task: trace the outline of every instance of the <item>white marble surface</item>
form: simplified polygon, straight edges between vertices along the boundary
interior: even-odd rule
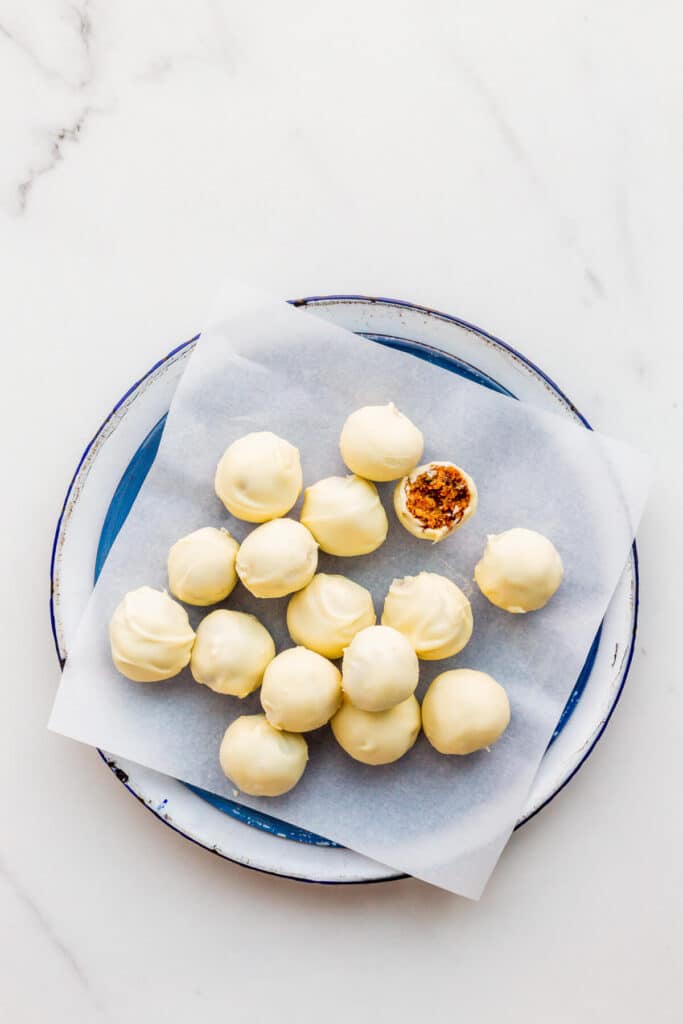
[[[671,2],[428,2],[265,3],[2,0],[0,4],[0,211],[2,247],[4,493],[2,543],[5,677],[0,724],[2,827],[0,831],[0,1016],[9,1022],[175,1022],[220,1016],[233,1022],[423,1020],[663,1023],[680,1019],[682,934],[680,602],[681,412],[680,272],[683,76],[679,54],[683,15]],[[339,891],[264,877],[221,862],[166,831],[118,786],[92,753],[44,730],[57,675],[47,616],[47,571],[52,527],[74,463],[107,408],[156,357],[195,332],[211,292],[225,271],[289,295],[359,291],[407,298],[460,314],[504,337],[542,365],[598,426],[655,454],[659,478],[641,533],[642,615],[637,657],[622,704],[588,765],[552,805],[514,837],[481,904],[471,904],[412,881]]]

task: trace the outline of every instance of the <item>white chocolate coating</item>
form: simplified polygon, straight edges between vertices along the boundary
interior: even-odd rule
[[[287,626],[293,641],[328,658],[339,658],[358,632],[376,622],[376,618],[371,593],[360,585],[343,576],[319,573],[315,575],[310,583],[291,598],[287,610]]]
[[[249,534],[241,544],[236,561],[237,574],[245,587],[255,596],[261,598],[272,598],[281,597],[299,590],[308,584],[315,574],[318,558],[318,545],[306,527],[292,519],[275,519],[258,527]]]
[[[286,514],[296,502],[302,487],[302,473],[298,449],[287,441],[268,431],[249,433],[234,442],[227,449],[218,464],[215,476],[215,491],[229,512],[236,517],[254,523],[262,523]]]
[[[387,711],[371,713],[357,708],[345,697],[340,709],[331,721],[331,728],[338,743],[353,759],[369,765],[383,765],[396,761],[412,748],[419,734],[421,722],[420,705],[413,695]]]
[[[215,692],[243,698],[254,691],[261,683],[266,668],[275,656],[275,645],[270,634],[254,615],[220,608],[206,616],[198,626],[190,666],[193,677],[197,683],[205,685]]]
[[[219,758],[222,770],[241,792],[254,796],[279,796],[291,790],[303,775],[308,759],[308,748],[305,739],[299,735],[281,731],[270,725],[262,713],[236,718],[227,729],[220,747]]]
[[[388,520],[374,484],[354,475],[344,477],[335,476],[323,479],[305,490],[301,521],[311,532],[324,552],[334,555],[347,557],[367,554],[377,549],[385,541],[388,530]]]
[[[381,621],[383,625],[390,626],[402,633],[409,641],[419,657],[424,660],[436,660],[450,657],[463,649],[470,639],[473,631],[473,617],[470,602],[461,589],[449,579],[436,573],[422,572],[417,575],[394,580],[386,597]]]
[[[195,636],[184,608],[170,597],[166,592],[144,586],[126,594],[114,612],[109,628],[112,658],[116,669],[129,679],[140,682],[161,681],[175,676],[189,663]]]
[[[233,590],[237,582],[235,564],[239,543],[224,529],[207,527],[195,531],[178,540],[170,549],[167,564],[170,592],[177,598],[186,603],[198,606],[208,606],[224,600]]]
[[[340,439],[340,449],[343,461],[354,474],[373,481],[384,482],[394,480],[411,472],[420,460],[424,446],[424,439],[421,431],[392,403],[380,406],[366,406],[349,415],[343,427]]]
[[[416,537],[436,543],[444,539],[465,523],[476,511],[478,500],[477,488],[471,477],[463,470],[452,462],[440,461],[418,466],[414,471],[401,479],[394,490],[394,506],[397,517],[406,530]],[[409,507],[409,489],[425,474],[428,478],[441,467],[456,471],[466,485],[468,493],[468,502],[450,521],[437,527],[430,526],[412,513]]]
[[[422,704],[423,727],[428,740],[435,749],[444,754],[465,755],[490,746],[499,738],[508,726],[510,718],[510,705],[504,688],[486,673],[468,669],[447,671],[437,676],[430,685]]]
[[[419,678],[419,666],[417,656],[409,641],[398,631],[385,625],[367,627],[358,633],[344,653],[342,668],[342,684],[344,692],[357,708],[370,712],[385,711],[404,701],[415,692]]]
[[[341,673],[330,661],[318,654],[303,647],[296,647],[281,652],[268,666],[265,673],[261,693],[261,703],[269,723],[276,728],[294,732],[306,732],[320,727],[328,722],[341,703]]]
[[[483,556],[475,568],[474,577],[482,593],[493,604],[511,613],[524,613],[542,608],[556,592],[563,578],[563,567],[561,557],[550,540],[538,532],[522,528],[514,528],[500,534],[489,536]]]

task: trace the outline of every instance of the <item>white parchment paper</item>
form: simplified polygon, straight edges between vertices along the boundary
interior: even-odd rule
[[[640,456],[619,443],[489,391],[425,361],[366,340],[304,311],[238,287],[223,290],[174,396],[157,458],[112,550],[85,613],[59,689],[50,724],[52,729],[232,799],[235,787],[222,775],[216,756],[224,730],[236,716],[260,710],[258,693],[241,702],[194,684],[189,671],[167,683],[135,684],[118,675],[111,662],[106,626],[124,592],[141,585],[166,586],[165,560],[170,544],[189,531],[207,525],[225,525],[240,540],[253,528],[230,517],[212,492],[216,462],[228,444],[249,431],[269,429],[287,438],[301,449],[305,486],[327,475],[346,473],[338,451],[338,434],[347,415],[359,406],[393,401],[425,432],[425,459],[451,459],[472,474],[479,488],[478,514],[450,538],[435,546],[411,537],[396,521],[391,504],[392,485],[379,485],[391,525],[387,543],[370,556],[341,559],[320,554],[319,571],[343,573],[372,589],[378,617],[391,579],[429,569],[452,577],[471,597],[475,624],[473,640],[459,656],[439,662],[421,662],[420,697],[435,675],[453,666],[488,671],[506,687],[512,707],[511,725],[494,748],[463,758],[439,756],[421,736],[413,750],[397,764],[376,768],[356,764],[338,748],[328,727],[309,734],[310,763],[300,784],[286,796],[269,800],[239,796],[240,801],[330,838],[383,863],[469,897],[479,897],[515,823],[541,759],[626,562],[647,489],[647,471]],[[548,534],[563,555],[565,582],[545,610],[514,617],[490,606],[470,580],[487,535],[521,525]],[[273,634],[279,651],[291,645],[285,626],[286,600],[256,600],[239,585],[225,605],[257,614]],[[207,610],[187,609],[195,627]]]

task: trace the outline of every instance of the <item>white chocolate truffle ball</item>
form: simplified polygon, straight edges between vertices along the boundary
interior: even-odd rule
[[[266,668],[275,656],[275,645],[270,634],[254,615],[220,608],[206,616],[198,626],[190,666],[193,677],[197,683],[205,685],[215,692],[243,698],[257,689],[261,682]]]
[[[435,660],[450,657],[463,649],[470,639],[473,631],[473,617],[470,602],[461,589],[449,579],[436,573],[422,572],[417,575],[394,580],[386,597],[381,621],[383,625],[390,626],[402,633],[408,639],[420,659]]]
[[[385,625],[367,627],[358,633],[344,653],[342,668],[342,685],[345,693],[357,708],[371,712],[377,712],[389,709],[406,700],[415,691],[419,678],[419,664],[414,649],[406,638],[398,631]]]
[[[524,613],[542,608],[556,592],[563,578],[563,565],[559,554],[549,539],[537,532],[523,528],[514,528],[500,534],[489,536],[483,556],[475,568],[475,579],[484,596],[493,604],[511,613]]]
[[[490,746],[497,741],[509,724],[510,716],[509,702],[504,688],[486,673],[468,669],[447,671],[437,676],[430,685],[422,703],[422,715],[424,731],[431,745],[439,752],[445,754],[465,755]]]
[[[339,658],[358,632],[376,622],[376,618],[371,593],[359,584],[343,576],[319,573],[315,575],[310,583],[291,598],[287,610],[287,625],[290,635],[295,643],[306,647],[328,658]]]
[[[362,710],[354,706],[348,698],[344,698],[341,708],[331,720],[331,727],[336,740],[346,753],[356,760],[369,765],[383,765],[396,761],[412,748],[419,734],[421,722],[420,705],[413,695],[388,710],[374,713]]]
[[[261,523],[285,515],[296,503],[302,488],[302,473],[298,448],[271,432],[264,431],[251,433],[235,441],[227,449],[218,464],[215,476],[215,491],[229,512],[236,517],[254,523]]]
[[[225,599],[233,590],[237,581],[235,564],[239,543],[224,529],[205,527],[197,530],[183,537],[172,546],[169,552],[167,565],[170,591],[178,599],[192,605],[205,606],[215,604]]]
[[[334,664],[320,655],[303,647],[296,647],[281,652],[268,666],[265,673],[261,693],[261,703],[269,723],[276,728],[294,732],[307,732],[318,728],[327,723],[339,707],[341,700],[341,674]]]
[[[226,731],[220,747],[219,760],[224,773],[240,791],[253,796],[279,796],[289,791],[298,783],[304,772],[308,758],[308,748],[305,739],[299,735],[279,730],[270,725],[262,713],[240,717],[233,721]]]
[[[241,544],[236,561],[237,574],[245,587],[255,596],[261,598],[272,598],[281,597],[299,590],[309,583],[316,571],[318,558],[318,546],[308,529],[300,523],[290,519],[275,519],[256,528]]]
[[[189,663],[195,636],[184,608],[170,597],[166,592],[144,586],[126,594],[114,612],[109,628],[112,658],[118,671],[131,680],[140,682],[161,681],[175,676]]]
[[[349,415],[343,427],[340,439],[340,449],[343,461],[353,473],[370,480],[381,482],[394,480],[407,474],[419,463],[424,447],[424,439],[421,431],[392,403],[379,406],[366,406]]]
[[[330,477],[319,481],[305,490],[301,521],[311,532],[324,552],[334,555],[347,557],[367,554],[377,549],[385,540],[388,530],[388,520],[375,485],[355,475],[344,477]]]
[[[419,538],[429,540],[434,543],[441,541],[465,523],[476,511],[478,496],[474,481],[464,470],[450,462],[432,462],[418,467],[398,483],[394,491],[394,506],[398,519],[408,532]]]

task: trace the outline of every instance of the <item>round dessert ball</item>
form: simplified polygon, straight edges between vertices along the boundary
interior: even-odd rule
[[[175,676],[189,663],[195,636],[184,608],[170,597],[166,592],[144,586],[126,594],[116,609],[110,622],[109,633],[113,662],[118,671],[131,680],[140,682],[161,681]]]
[[[265,672],[261,694],[261,703],[270,724],[276,728],[293,732],[306,732],[318,728],[327,723],[338,708],[341,701],[341,673],[330,661],[318,654],[303,647],[296,647],[282,652],[269,664]]]
[[[385,540],[388,530],[388,521],[375,485],[355,475],[344,477],[331,477],[323,479],[305,490],[301,521],[311,532],[324,552],[334,555],[347,557],[367,554],[377,549]]]
[[[315,575],[310,583],[290,599],[287,611],[287,625],[290,635],[295,643],[306,647],[328,658],[339,658],[358,632],[376,622],[376,618],[371,593],[360,585],[343,576],[319,573]]]
[[[238,717],[226,730],[220,748],[219,758],[222,770],[239,790],[249,795],[274,797],[286,793],[298,783],[304,772],[308,758],[308,748],[305,739],[299,735],[279,730],[270,725],[263,714]]]
[[[497,741],[509,724],[510,716],[509,702],[504,688],[486,673],[468,669],[447,671],[437,676],[430,685],[422,703],[422,717],[425,734],[433,747],[442,754],[465,755],[490,746]]]
[[[435,543],[441,541],[465,523],[476,511],[478,496],[474,481],[464,470],[450,462],[432,462],[420,466],[399,481],[394,491],[394,507],[399,521],[412,535]]]
[[[291,519],[275,519],[256,528],[241,544],[236,561],[237,574],[248,591],[260,599],[281,597],[299,590],[308,584],[315,574],[318,558],[318,545],[306,527]]]
[[[237,611],[219,609],[206,616],[198,626],[190,664],[192,675],[196,682],[206,686],[215,692],[243,698],[258,688],[262,681],[266,668],[275,656],[275,645],[270,634],[255,616]]]
[[[208,606],[222,601],[233,591],[237,581],[235,564],[239,543],[224,529],[206,527],[195,531],[182,538],[173,545],[169,552],[167,565],[170,591],[173,595],[186,603],[199,606]]]
[[[473,617],[470,602],[461,589],[449,579],[436,573],[422,572],[417,575],[394,580],[386,597],[382,617],[382,624],[393,627],[405,636],[421,660],[436,660],[450,657],[463,649],[470,639],[473,631]]]
[[[370,712],[377,712],[389,709],[404,701],[415,692],[419,678],[419,664],[414,649],[406,638],[396,630],[385,625],[369,627],[357,633],[344,653],[342,668],[342,684],[344,692],[357,708]]]
[[[298,448],[271,432],[264,431],[251,433],[235,441],[227,449],[218,464],[215,476],[215,491],[229,512],[236,517],[254,523],[262,523],[286,514],[296,503],[302,488],[302,473]]]
[[[500,534],[489,536],[483,556],[475,568],[475,579],[484,596],[495,606],[512,613],[524,613],[542,608],[556,592],[563,578],[563,567],[561,557],[550,540],[538,532],[523,528],[514,528]]]
[[[386,405],[366,406],[352,413],[345,422],[340,439],[340,448],[343,461],[354,474],[370,480],[381,482],[394,480],[407,474],[419,463],[424,447],[424,439],[421,431],[390,402]]]
[[[373,713],[356,708],[346,696],[339,710],[331,721],[331,727],[336,740],[346,753],[356,760],[369,765],[385,765],[399,759],[412,748],[419,734],[421,721],[420,705],[413,695],[389,710]]]

